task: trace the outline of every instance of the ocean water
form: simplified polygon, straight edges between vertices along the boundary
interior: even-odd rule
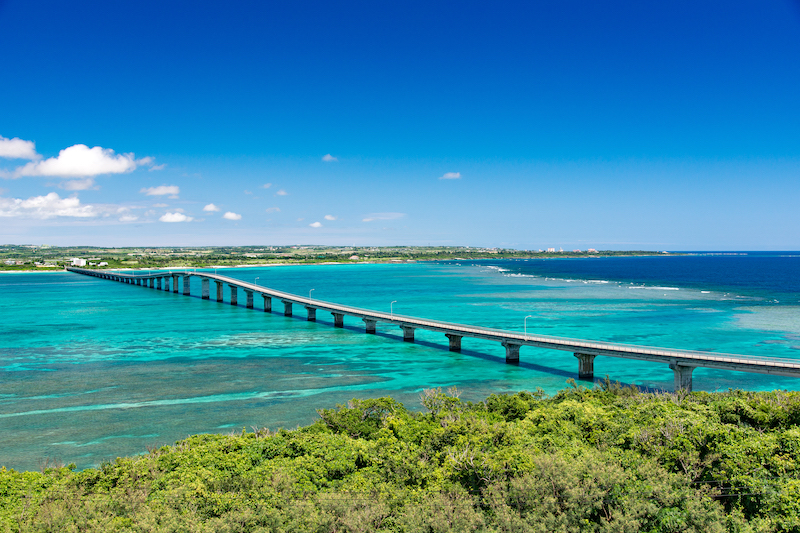
[[[570,353],[522,347],[520,365],[505,365],[503,348],[497,343],[464,338],[462,354],[449,353],[444,335],[417,330],[415,344],[403,343],[400,328],[379,323],[377,335],[364,335],[362,322],[346,317],[344,329],[332,328],[332,316],[320,312],[316,323],[306,322],[305,309],[295,307],[295,317],[283,317],[281,304],[274,313],[200,299],[200,281],[194,280],[192,297],[68,273],[0,274],[0,465],[18,469],[37,469],[46,464],[75,462],[81,469],[201,432],[239,432],[246,427],[290,428],[316,420],[316,409],[332,407],[349,399],[391,395],[415,409],[424,388],[457,386],[467,400],[478,400],[494,392],[542,389],[553,394],[577,373],[577,361]],[[396,313],[520,331],[535,333],[646,345],[789,358],[800,357],[800,253],[573,259],[469,261],[380,265],[324,265],[224,269],[226,275],[278,289],[330,301],[388,311],[392,301]],[[598,356],[594,376],[651,388],[673,390],[673,375],[666,365]],[[694,373],[694,390],[800,388],[799,379],[698,368]]]

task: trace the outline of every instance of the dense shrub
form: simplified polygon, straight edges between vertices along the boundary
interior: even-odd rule
[[[550,398],[539,392],[491,396],[481,403],[461,402],[456,391],[430,390],[423,394],[424,413],[412,412],[391,398],[356,400],[335,409],[321,409],[319,422],[290,432],[261,430],[233,435],[198,435],[138,457],[122,458],[94,469],[50,468],[38,473],[0,469],[0,531],[277,531],[517,532],[530,531],[701,532],[800,531],[800,394],[792,392],[750,393],[645,394],[607,382],[592,390],[574,385]]]

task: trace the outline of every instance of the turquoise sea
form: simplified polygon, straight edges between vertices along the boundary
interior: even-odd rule
[[[201,300],[199,281],[195,280],[192,297],[63,272],[0,274],[0,465],[18,469],[37,469],[49,462],[76,463],[81,469],[201,432],[241,432],[243,427],[289,428],[314,421],[317,407],[332,407],[354,397],[393,396],[413,408],[419,408],[419,393],[425,388],[458,386],[464,399],[477,400],[495,392],[541,389],[553,394],[577,374],[577,361],[570,353],[522,347],[520,366],[504,364],[504,350],[499,344],[464,338],[462,354],[449,353],[444,335],[417,330],[417,343],[403,343],[400,328],[378,324],[378,335],[364,335],[362,322],[345,318],[345,329],[333,329],[331,316],[320,313],[316,323],[307,322],[302,307],[291,318],[275,313]],[[376,265],[371,264],[226,268],[224,274],[299,295],[313,291],[314,298],[388,311],[392,301],[396,313],[522,331],[526,315],[528,332],[646,345],[792,358],[800,357],[800,256],[796,253],[749,254],[736,256],[702,255],[671,257],[473,261]],[[595,375],[650,388],[672,390],[673,375],[666,365],[600,357],[595,360]],[[798,379],[699,369],[694,372],[694,390],[800,388]]]

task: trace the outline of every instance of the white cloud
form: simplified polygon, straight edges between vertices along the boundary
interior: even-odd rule
[[[32,141],[28,141],[17,138],[8,139],[0,136],[0,157],[12,159],[22,159],[37,160],[42,157],[35,151],[35,143]]]
[[[281,196],[285,196],[289,194],[283,189],[282,189],[278,191],[277,190],[276,195]]]
[[[138,166],[133,154],[123,154],[115,155],[113,150],[97,146],[92,148],[82,144],[78,144],[59,151],[58,157],[28,163],[22,167],[17,168],[14,172],[14,177],[27,176],[88,177],[104,174],[115,174],[131,172]]]
[[[267,214],[268,213],[279,212],[281,211],[279,207],[273,207],[266,209]]]
[[[339,160],[338,159],[330,154],[326,154],[326,155],[322,157],[322,161],[327,162],[336,162]]]
[[[132,222],[138,220],[139,217],[134,215],[124,215],[119,218],[120,223],[121,222]]]
[[[319,222],[314,222],[308,225],[311,227],[316,228],[322,227],[322,224]]]
[[[162,170],[168,165],[164,164],[160,164],[158,165],[154,165],[149,168],[149,171],[157,171]]]
[[[163,208],[168,207],[169,204],[163,203],[156,203],[158,204],[153,204],[152,207],[159,208]]]
[[[70,180],[59,183],[58,187],[65,190],[75,191],[93,189],[98,189],[100,188],[95,186],[94,178],[84,178],[86,179]]]
[[[216,212],[221,211],[219,207],[212,203],[211,203],[204,206],[203,211],[208,212]]]
[[[224,219],[231,220],[241,220],[242,216],[242,215],[231,212],[226,212],[223,216]]]
[[[139,191],[149,196],[159,196],[170,195],[171,198],[176,198],[180,191],[178,186],[170,186],[164,185],[160,186],[147,188],[143,188]]]
[[[325,214],[324,219],[331,221],[333,221],[337,219],[338,218],[332,215],[326,215]]]
[[[42,219],[47,219],[55,217],[68,217],[87,218],[99,216],[100,211],[91,205],[82,205],[77,197],[61,198],[55,191],[43,196],[32,197],[26,200],[13,198],[0,198],[0,217],[26,217]]]
[[[168,212],[159,218],[160,221],[165,222],[173,223],[174,222],[185,222],[192,221],[193,218],[179,212]]]
[[[267,189],[271,187],[272,185],[272,183],[265,183],[262,187],[265,189]]]
[[[461,179],[461,175],[460,172],[447,172],[443,175],[438,179]]]
[[[387,213],[371,213],[361,220],[364,222],[369,222],[377,220],[395,220],[404,217],[406,213],[396,213],[391,212]]]
[[[136,165],[148,166],[153,164],[154,160],[154,158],[150,156],[148,156],[135,160]]]

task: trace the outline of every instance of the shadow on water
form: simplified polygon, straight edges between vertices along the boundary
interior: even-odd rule
[[[521,361],[513,363],[507,363],[504,358],[478,351],[461,349],[458,353],[462,355],[491,362],[513,366],[553,376],[559,376],[567,379],[574,378],[578,385],[589,386],[596,386],[604,382],[607,376],[601,377],[596,377],[592,380],[581,380],[577,378],[577,373]],[[312,321],[308,321],[307,316],[293,312],[291,315],[286,315],[279,305],[273,304],[270,311],[264,311],[262,307],[256,305],[252,308],[247,308],[245,304],[236,303],[236,307],[303,322],[311,322],[324,326],[335,328],[334,321],[317,318]],[[641,393],[658,393],[669,392],[662,389],[613,380],[610,381],[622,387],[636,387]],[[449,345],[423,340],[415,339],[413,343],[409,343],[449,353]],[[404,342],[402,335],[376,331],[374,336],[398,342]],[[359,334],[366,334],[363,326],[349,325],[345,324],[340,329]],[[215,298],[209,298],[208,301],[229,306],[231,305],[229,301],[218,302]],[[192,294],[188,297],[202,300],[201,296]],[[158,291],[174,294],[168,291]],[[324,311],[322,316],[326,316]]]

